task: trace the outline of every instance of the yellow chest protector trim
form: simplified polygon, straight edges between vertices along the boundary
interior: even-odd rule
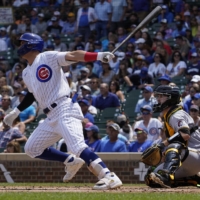
[[[169,120],[171,116],[172,115],[177,112],[177,111],[182,110],[182,106],[177,105],[172,107],[165,113],[164,114],[164,127],[166,135],[167,138],[172,137],[170,136],[174,135],[175,131],[174,130],[169,124]]]

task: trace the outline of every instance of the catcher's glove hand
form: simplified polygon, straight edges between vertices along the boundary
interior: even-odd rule
[[[162,158],[162,150],[164,149],[162,143],[160,144],[155,144],[144,151],[141,156],[142,156],[141,161],[142,162],[147,165],[152,166],[157,166],[160,162]]]

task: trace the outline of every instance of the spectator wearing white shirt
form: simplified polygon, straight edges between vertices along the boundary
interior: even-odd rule
[[[170,76],[171,78],[174,77],[179,76],[184,74],[186,68],[187,68],[186,64],[183,60],[181,53],[178,51],[174,51],[172,55],[172,57],[171,61],[168,65],[167,67],[166,74]]]
[[[26,5],[27,5],[29,4],[29,0],[15,0],[13,3],[13,7],[20,7]]]
[[[156,78],[157,77],[163,76],[165,74],[166,68],[164,64],[163,63],[164,61],[162,55],[158,53],[155,53],[154,57],[154,61],[153,63],[149,65],[148,71],[148,75],[149,73],[152,77]]]
[[[8,49],[7,44],[4,39],[0,38],[0,52],[3,51],[7,51],[7,47]]]

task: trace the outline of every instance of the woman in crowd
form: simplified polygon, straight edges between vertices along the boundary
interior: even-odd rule
[[[186,63],[185,63],[181,54],[179,51],[174,51],[172,55],[172,57],[171,61],[168,65],[167,67],[166,74],[170,76],[171,78],[183,75],[184,74],[186,67],[187,69]]]
[[[12,128],[15,129],[19,130],[23,135],[25,132],[26,126],[24,122],[21,122],[19,116],[13,121],[13,125]]]
[[[190,109],[189,113],[192,118],[193,118],[195,126],[198,126],[199,128],[200,124],[199,109],[200,108],[196,105],[192,105],[190,108]]]
[[[87,140],[86,138],[85,142],[89,147],[91,150],[91,151],[95,152],[98,148],[98,147],[100,144],[101,140],[99,140],[99,135],[98,137],[99,129],[96,125],[92,125],[87,128],[85,128],[86,132],[86,134]]]
[[[152,77],[156,78],[164,75],[166,70],[166,68],[164,64],[163,65],[164,61],[162,55],[158,53],[155,53],[154,56],[154,61],[153,63],[149,65],[148,71],[148,75],[149,73]]]
[[[21,147],[19,143],[14,141],[10,141],[12,142],[7,143],[6,150],[5,148],[4,153],[21,153]]]
[[[102,63],[102,66],[103,70],[101,74],[100,72],[100,77],[99,77],[101,82],[103,83],[107,83],[109,85],[112,79],[113,79],[114,73],[111,69],[110,65],[108,64],[110,63]]]
[[[120,86],[118,81],[111,81],[110,85],[109,86],[109,91],[114,94],[116,94],[120,101],[120,102],[124,102],[125,98],[123,93],[120,89]]]
[[[153,43],[152,39],[149,33],[145,31],[146,32],[142,32],[142,38],[145,39],[145,43],[151,48],[153,44]]]

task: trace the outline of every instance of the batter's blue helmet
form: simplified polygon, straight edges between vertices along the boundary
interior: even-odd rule
[[[22,56],[26,54],[31,51],[37,51],[42,52],[44,45],[43,39],[38,35],[37,34],[29,33],[25,33],[22,35],[21,36],[19,40],[21,41],[25,41],[26,43],[21,46],[17,51],[18,56]]]

